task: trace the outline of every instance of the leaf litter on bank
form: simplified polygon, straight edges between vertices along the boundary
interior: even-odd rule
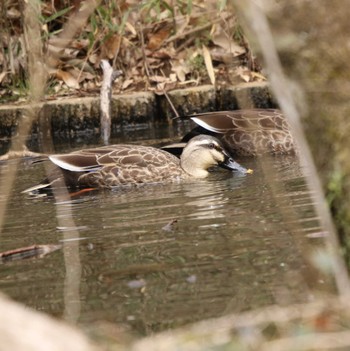
[[[60,34],[69,16],[74,15],[85,2],[64,1],[41,2],[43,38],[48,71],[51,77],[51,88],[48,94],[55,96],[79,93],[95,94],[102,78],[100,63],[104,58],[110,60],[115,69],[123,69],[124,77],[116,82],[113,87],[116,92],[129,92],[137,90],[150,90],[159,93],[175,88],[210,83],[222,84],[265,80],[261,72],[254,72],[250,51],[235,17],[234,10],[212,0],[205,2],[194,0],[189,3],[176,2],[174,7],[163,1],[146,1],[126,0],[119,3],[102,1],[99,7],[77,34],[69,41],[62,40]],[[11,0],[0,5],[1,12],[8,16],[0,20],[4,30],[0,38],[0,71],[2,72],[0,86],[0,99],[10,98],[20,83],[18,81],[24,79],[27,68],[26,51],[19,5],[17,1]],[[25,87],[18,95],[26,95]],[[9,15],[17,12],[16,16]]]

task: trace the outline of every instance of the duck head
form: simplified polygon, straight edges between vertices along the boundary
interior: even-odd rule
[[[194,177],[201,178],[205,178],[208,174],[208,168],[218,165],[221,167],[245,174],[249,171],[233,160],[228,152],[224,148],[221,142],[215,137],[207,135],[198,135],[189,141],[184,148],[180,158],[182,167],[184,171]]]

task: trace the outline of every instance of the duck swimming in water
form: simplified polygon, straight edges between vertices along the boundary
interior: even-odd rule
[[[208,133],[214,135],[222,141],[226,149],[234,155],[247,156],[255,156],[268,153],[275,155],[290,154],[294,154],[296,151],[295,143],[290,131],[289,125],[282,112],[277,109],[243,109],[245,110],[221,111],[202,113],[185,117],[189,118],[199,126],[183,138],[183,142],[187,142],[194,135]]]
[[[50,187],[63,178],[67,187],[72,188],[111,188],[124,185],[136,185],[148,183],[162,183],[194,178],[204,178],[208,176],[208,168],[218,165],[242,173],[250,172],[232,159],[219,140],[212,136],[206,135],[198,135],[190,140],[184,148],[180,159],[163,150],[148,146],[120,144],[80,150],[65,154],[49,155],[50,160],[57,168],[50,175],[39,184],[23,191],[29,193]]]

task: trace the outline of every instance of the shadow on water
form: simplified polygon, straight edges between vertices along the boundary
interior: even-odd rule
[[[323,234],[313,209],[313,198],[307,188],[296,158],[270,158],[266,160],[239,160],[246,166],[255,170],[253,175],[239,177],[222,170],[213,172],[208,179],[165,185],[151,185],[126,191],[96,192],[62,205],[69,207],[79,234],[79,253],[81,272],[79,292],[80,308],[78,322],[85,325],[98,321],[107,321],[127,324],[139,333],[146,334],[195,321],[276,303],[283,304],[310,301],[317,292],[333,292],[334,288],[331,280],[315,272],[308,261],[309,253],[323,247]],[[33,244],[49,244],[61,242],[65,232],[71,228],[59,226],[56,217],[56,205],[53,199],[31,199],[19,192],[39,180],[44,173],[41,165],[30,167],[23,164],[9,204],[6,222],[2,237],[2,251]],[[66,269],[62,251],[58,251],[42,259],[12,262],[1,266],[0,287],[2,291],[29,306],[56,316],[63,316],[67,301],[64,297]],[[178,219],[172,231],[161,229],[173,219]]]

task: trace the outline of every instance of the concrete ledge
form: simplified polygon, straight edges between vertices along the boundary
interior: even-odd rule
[[[217,94],[217,110],[233,110],[237,109],[260,108],[273,108],[277,107],[277,103],[274,99],[267,83],[244,83],[234,86],[229,86],[219,90]]]
[[[198,112],[208,111],[212,111],[216,110],[216,98],[217,92],[214,86],[210,85],[206,85],[202,86],[183,89],[178,89],[170,91],[167,93],[175,108],[181,117],[182,116],[189,115]],[[167,100],[165,96],[158,96],[159,102],[159,112],[163,119],[171,120],[175,115]]]
[[[266,108],[277,106],[266,83],[246,83],[235,86],[222,87],[217,89],[210,85],[174,90],[167,93],[180,116],[201,112],[219,110],[227,110],[241,108],[251,108],[255,107]],[[44,102],[38,105],[42,108],[41,115],[51,127],[52,134],[67,135],[71,137],[76,134],[89,133],[98,134],[100,125],[99,97],[84,97],[82,98],[68,98]],[[170,122],[174,114],[165,96],[157,95],[151,92],[138,92],[133,94],[113,95],[112,108],[112,131],[118,130],[122,128],[134,129],[147,128],[154,123],[161,122]],[[28,104],[21,105],[0,105],[0,138],[8,138],[15,134],[19,120],[25,116],[27,110],[33,107]],[[40,123],[35,123],[33,127],[33,133],[40,132]]]

